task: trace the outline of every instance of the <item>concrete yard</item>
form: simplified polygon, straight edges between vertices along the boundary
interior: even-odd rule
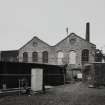
[[[85,83],[84,85],[82,82],[78,82],[73,84],[68,84],[60,86],[56,86],[47,90],[45,94],[41,93],[34,94],[30,96],[23,95],[19,96],[15,95],[14,96],[10,96],[0,97],[0,105],[105,105],[105,87],[97,88],[88,88],[88,85]]]

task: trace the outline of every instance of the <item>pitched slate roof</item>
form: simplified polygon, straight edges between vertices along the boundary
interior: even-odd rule
[[[19,50],[26,46],[28,44],[35,38],[45,44],[50,47],[52,47],[56,46],[61,43],[65,40],[72,35],[74,35],[82,40],[86,41],[88,43],[94,45],[92,46],[96,46],[96,45],[92,43],[87,41],[83,38],[74,33],[70,33],[69,35],[56,44],[52,46],[47,43],[44,41],[40,39],[36,36],[35,36],[23,46],[19,49]]]
[[[70,33],[69,35],[56,44],[53,46],[56,46],[61,43],[65,40],[72,35],[74,35],[82,40],[86,41],[86,42],[95,46],[96,46],[96,45],[92,43],[87,41],[83,38],[74,33]]]
[[[34,36],[31,40],[29,40],[26,44],[22,46],[19,50],[26,46],[27,45],[33,40],[36,39],[50,47],[50,45],[45,42],[37,37],[38,36]]]

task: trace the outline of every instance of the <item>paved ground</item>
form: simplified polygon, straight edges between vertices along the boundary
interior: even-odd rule
[[[47,91],[45,94],[35,94],[31,96],[7,96],[3,98],[0,99],[0,105],[105,105],[105,87],[103,87],[100,89],[92,88],[88,88],[88,86],[87,85],[80,82],[73,84],[67,84],[64,86],[58,86],[48,90]]]

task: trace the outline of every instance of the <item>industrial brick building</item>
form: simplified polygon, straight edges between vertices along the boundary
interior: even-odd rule
[[[63,65],[68,64],[72,66],[74,68],[81,68],[84,63],[90,63],[94,62],[95,55],[96,45],[90,42],[89,25],[89,23],[87,23],[86,26],[86,38],[84,39],[80,37],[74,33],[71,33],[65,38],[55,45],[53,46],[51,46],[37,37],[36,36],[34,37],[27,43],[18,50],[17,49],[18,55],[18,57],[15,53],[17,60],[17,62],[22,62],[35,63],[39,63],[43,64],[43,63],[47,64],[58,65]],[[1,50],[1,60],[3,59],[2,57],[2,53],[3,53]]]

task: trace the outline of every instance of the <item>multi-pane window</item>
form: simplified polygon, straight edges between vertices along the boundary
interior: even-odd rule
[[[42,59],[43,63],[48,63],[48,52],[46,51],[45,50],[42,54]]]
[[[32,62],[38,62],[38,53],[37,52],[33,52],[32,55]]]
[[[57,59],[58,65],[62,65],[63,63],[63,61],[64,55],[62,51],[59,51],[58,54],[58,58]]]
[[[84,49],[83,51],[82,49],[82,62],[88,62],[89,60],[89,50],[88,49]]]
[[[69,64],[76,64],[76,52],[74,51],[70,51],[69,56]]]
[[[28,54],[29,53],[25,52],[23,54],[23,62],[28,62]]]

